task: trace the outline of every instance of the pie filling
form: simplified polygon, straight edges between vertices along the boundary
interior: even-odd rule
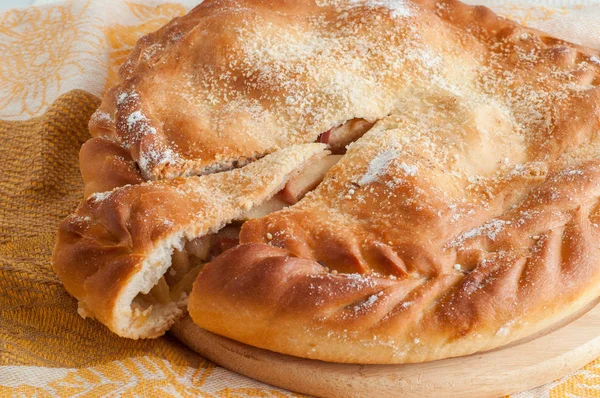
[[[140,292],[133,300],[131,306],[134,323],[139,326],[163,312],[174,312],[181,311],[186,305],[188,296],[191,291],[193,283],[202,268],[216,256],[238,245],[241,226],[245,221],[256,218],[260,218],[294,204],[304,197],[307,193],[316,188],[323,179],[328,170],[341,159],[342,155],[336,154],[331,154],[324,156],[317,156],[307,162],[302,169],[297,170],[282,189],[274,196],[249,210],[217,232],[188,240],[182,245],[176,245],[172,252],[170,266],[153,287],[146,293]]]
[[[362,137],[376,123],[360,118],[353,118],[338,126],[332,128],[319,136],[318,141],[326,144],[333,154],[345,154],[348,145]]]
[[[317,156],[309,161],[293,175],[279,192],[269,199],[249,210],[217,232],[186,241],[182,244],[175,244],[172,250],[170,266],[147,293],[141,292],[135,296],[131,304],[134,325],[141,326],[151,319],[160,318],[161,314],[180,313],[185,307],[195,279],[205,265],[221,253],[238,245],[241,226],[245,221],[256,218],[260,218],[289,206],[295,204],[309,192],[315,189],[323,179],[328,170],[341,159],[348,145],[363,136],[376,123],[358,118],[354,118],[321,134],[317,141],[327,144],[331,154],[324,156]]]

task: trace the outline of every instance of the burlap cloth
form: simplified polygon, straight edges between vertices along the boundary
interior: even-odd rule
[[[132,396],[285,397],[297,395],[240,376],[210,363],[168,336],[155,340],[134,341],[118,338],[97,322],[77,316],[75,301],[65,291],[49,265],[58,222],[73,210],[82,196],[82,184],[78,168],[78,149],[88,137],[87,122],[104,90],[115,82],[117,69],[137,39],[191,8],[194,2],[178,3],[77,0],[0,13],[0,396]],[[546,1],[519,5],[487,1],[495,10],[531,26],[539,27],[564,38],[600,49],[600,6]],[[575,373],[553,383],[513,397],[600,397],[600,359]]]

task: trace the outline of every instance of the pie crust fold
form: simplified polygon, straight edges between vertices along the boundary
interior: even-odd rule
[[[134,338],[159,336],[189,308],[191,318],[202,328],[261,348],[324,361],[372,364],[421,362],[489,350],[533,335],[581,310],[600,295],[598,200],[600,193],[600,56],[597,51],[568,43],[498,16],[485,7],[466,5],[454,0],[292,0],[274,3],[266,0],[206,0],[187,15],[142,38],[120,71],[120,83],[108,91],[89,124],[92,137],[80,151],[86,199],[61,225],[52,263],[68,291],[80,301],[80,313],[95,317],[119,335]]]
[[[186,310],[188,291],[159,302],[148,295],[170,268],[174,251],[183,251],[186,242],[216,232],[254,207],[269,199],[283,187],[295,170],[323,151],[324,144],[307,144],[287,148],[265,157],[243,168],[205,176],[173,179],[126,186],[91,195],[79,206],[76,212],[61,223],[52,259],[54,268],[68,292],[79,300],[79,312],[82,316],[96,318],[120,336],[134,338],[149,338],[161,336]]]

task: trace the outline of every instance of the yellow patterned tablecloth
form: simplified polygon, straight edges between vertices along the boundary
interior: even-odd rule
[[[99,103],[98,97],[116,81],[116,71],[140,36],[156,29],[174,17],[183,14],[198,2],[188,0],[175,3],[156,1],[138,3],[119,0],[76,0],[6,12],[0,15],[0,396],[132,396],[281,397],[298,396],[229,372],[203,359],[169,336],[155,340],[135,341],[118,338],[98,323],[78,317],[75,302],[65,291],[49,266],[57,223],[75,208],[82,195],[82,184],[77,165],[79,147],[88,138],[87,121]],[[583,2],[569,4],[555,0],[541,0],[527,4],[512,4],[491,0],[486,3],[501,13],[569,40],[600,48],[600,7]],[[598,359],[570,376],[534,390],[517,394],[512,397],[600,397],[600,363]]]

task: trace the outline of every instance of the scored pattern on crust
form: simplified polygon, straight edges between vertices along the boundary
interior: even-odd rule
[[[367,363],[424,361],[490,349],[533,333],[582,307],[599,295],[600,272],[592,260],[600,254],[594,244],[600,236],[597,227],[600,161],[592,160],[568,166],[546,175],[525,167],[494,197],[495,202],[480,203],[485,192],[462,204],[464,218],[455,209],[460,197],[450,200],[451,188],[441,193],[433,182],[436,172],[407,155],[395,158],[373,182],[360,186],[351,183],[367,175],[352,172],[358,161],[353,155],[367,152],[361,140],[341,161],[317,190],[293,207],[243,225],[241,242],[261,242],[287,249],[295,258],[272,254],[263,262],[255,262],[248,253],[267,251],[265,245],[244,245],[210,264],[196,283],[189,308],[194,320],[205,328],[254,345],[298,355],[334,361]],[[238,330],[227,320],[235,316],[241,324],[258,325]],[[240,305],[247,307],[248,320],[239,321]],[[379,125],[364,138],[378,134]],[[329,273],[320,263],[335,271]],[[277,290],[270,286],[278,280]],[[369,275],[360,279],[357,273]]]
[[[368,363],[402,363],[437,359],[490,349],[530,335],[574,313],[600,294],[597,242],[600,104],[598,53],[545,35],[499,17],[484,7],[470,7],[456,1],[292,1],[276,6],[260,0],[210,0],[140,41],[121,71],[122,84],[109,91],[89,127],[99,148],[106,153],[105,171],[85,173],[87,155],[81,154],[87,193],[128,182],[213,172],[239,166],[296,143],[314,142],[320,134],[357,117],[378,123],[352,145],[319,186],[296,205],[242,225],[241,245],[220,255],[201,272],[190,297],[189,310],[198,326],[249,344],[289,354],[330,361]]]
[[[531,334],[576,311],[599,294],[599,269],[589,262],[597,255],[593,245],[597,232],[593,222],[596,201],[598,105],[597,71],[594,54],[498,18],[487,10],[437,2],[434,12],[450,24],[435,23],[435,32],[444,42],[459,35],[460,43],[473,50],[460,55],[465,61],[443,51],[424,68],[415,63],[421,74],[412,71],[414,87],[426,79],[426,89],[398,102],[392,116],[383,120],[351,147],[341,162],[333,168],[324,182],[296,206],[243,225],[241,243],[263,243],[287,249],[296,258],[314,260],[328,268],[288,258],[283,266],[274,255],[255,263],[249,254],[260,249],[244,245],[208,266],[196,283],[190,305],[191,316],[199,326],[253,345],[297,355],[332,361],[369,363],[412,362],[462,355],[499,346]],[[237,280],[235,284],[219,281],[219,274]],[[364,278],[349,277],[348,273],[371,274]],[[246,309],[247,318],[239,319],[242,304]],[[237,329],[234,324],[257,325]],[[263,288],[271,282],[278,290]],[[293,271],[293,279],[281,276]]]

